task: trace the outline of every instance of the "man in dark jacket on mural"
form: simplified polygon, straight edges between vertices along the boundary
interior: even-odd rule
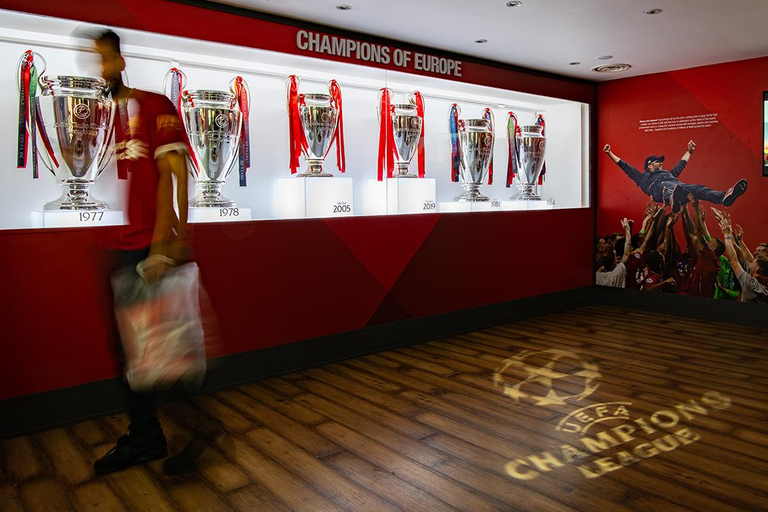
[[[689,201],[688,196],[690,194],[697,199],[717,204],[722,204],[727,207],[732,205],[736,199],[747,190],[747,181],[741,178],[735,185],[725,192],[714,190],[702,185],[693,185],[681,182],[678,178],[688,162],[696,146],[692,139],[688,144],[687,150],[676,165],[669,171],[662,169],[665,157],[652,155],[645,159],[643,172],[641,172],[612,153],[610,144],[606,144],[603,150],[641,189],[645,194],[652,197],[654,201],[670,206],[676,212]]]

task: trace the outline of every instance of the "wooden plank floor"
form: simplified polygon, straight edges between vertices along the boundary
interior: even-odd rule
[[[768,511],[768,330],[611,308],[586,307],[329,365],[199,397],[196,404],[220,420],[229,434],[225,441],[204,453],[199,473],[178,478],[163,475],[160,461],[103,477],[92,474],[92,465],[126,429],[126,417],[119,415],[0,442],[0,511],[274,511],[568,511]],[[186,443],[191,407],[185,403],[163,404],[160,414],[172,452]]]

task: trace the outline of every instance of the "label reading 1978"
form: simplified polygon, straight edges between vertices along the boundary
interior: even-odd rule
[[[238,208],[230,207],[219,208],[219,217],[235,217],[239,216],[240,213]]]
[[[79,213],[79,221],[83,223],[95,223],[100,222],[104,220],[104,212],[94,211],[95,212],[86,211]]]
[[[351,213],[352,209],[351,205],[348,203],[344,202],[340,202],[333,205],[333,213],[336,214]]]

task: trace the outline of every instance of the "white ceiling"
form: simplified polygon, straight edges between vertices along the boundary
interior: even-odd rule
[[[607,80],[716,63],[768,56],[768,0],[522,0],[523,5],[512,8],[506,6],[507,0],[228,0],[221,2],[246,8],[458,53],[589,80]],[[591,71],[594,66],[627,62],[633,68],[625,72],[608,74]],[[643,12],[655,8],[663,9],[662,14],[648,15]],[[346,11],[335,9],[338,4],[349,4],[353,9]],[[595,60],[603,55],[613,55],[611,60]],[[486,44],[473,43],[477,39],[488,39]],[[580,61],[579,65],[569,66],[572,61]]]

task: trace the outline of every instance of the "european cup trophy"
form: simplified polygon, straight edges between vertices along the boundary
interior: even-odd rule
[[[424,177],[424,108],[422,96],[417,90],[409,94],[407,103],[391,103],[392,90],[383,87],[379,94],[378,106],[377,110],[379,119],[380,127],[378,179],[383,180],[386,166],[386,178],[413,178],[418,176],[409,172],[409,165],[415,154],[419,152],[419,172],[418,177]]]
[[[299,154],[303,155],[308,165],[307,171],[296,175],[300,177],[331,177],[331,174],[323,172],[323,163],[333,142],[336,141],[337,151],[337,164],[340,172],[345,172],[345,163],[342,106],[341,91],[335,79],[329,82],[329,93],[315,93],[299,94],[300,79],[292,74],[287,81],[287,89],[290,132],[290,166],[292,174],[296,174],[299,167]]]
[[[45,210],[102,210],[107,208],[107,204],[90,196],[90,188],[109,162],[114,147],[111,143],[114,125],[115,107],[109,96],[109,88],[107,82],[99,78],[45,75],[39,79],[35,62],[46,62],[40,55],[27,51],[21,57],[18,68],[20,98],[18,167],[26,167],[27,142],[30,141],[34,176],[37,177],[38,156],[64,189],[61,198],[43,205]],[[38,84],[40,88],[40,95],[35,94]],[[38,140],[43,143],[43,148],[39,148]]]
[[[541,183],[545,162],[546,138],[544,132],[545,127],[543,116],[538,114],[536,124],[519,126],[516,115],[510,111],[508,117],[509,163],[507,181],[507,186],[510,186],[514,178],[518,178],[516,183],[520,191],[519,195],[513,196],[514,200],[541,200],[536,189]]]
[[[480,193],[480,189],[487,177],[492,185],[492,164],[494,141],[494,124],[492,112],[488,109],[484,110],[483,118],[475,119],[459,119],[460,111],[459,107],[455,103],[451,108],[451,114],[449,120],[452,139],[452,181],[461,183],[465,192],[455,199],[460,202],[489,201],[489,198]]]
[[[235,207],[235,203],[222,195],[221,190],[238,159],[241,165],[241,185],[245,185],[244,180],[248,148],[242,137],[246,122],[247,110],[247,86],[239,76],[231,82],[230,91],[212,90],[183,90],[184,74],[174,68],[169,73],[171,80],[171,97],[173,101],[180,101],[180,116],[191,146],[191,172],[196,180],[198,194],[190,203],[190,207],[214,207],[218,208]],[[241,86],[243,94],[238,94]]]

